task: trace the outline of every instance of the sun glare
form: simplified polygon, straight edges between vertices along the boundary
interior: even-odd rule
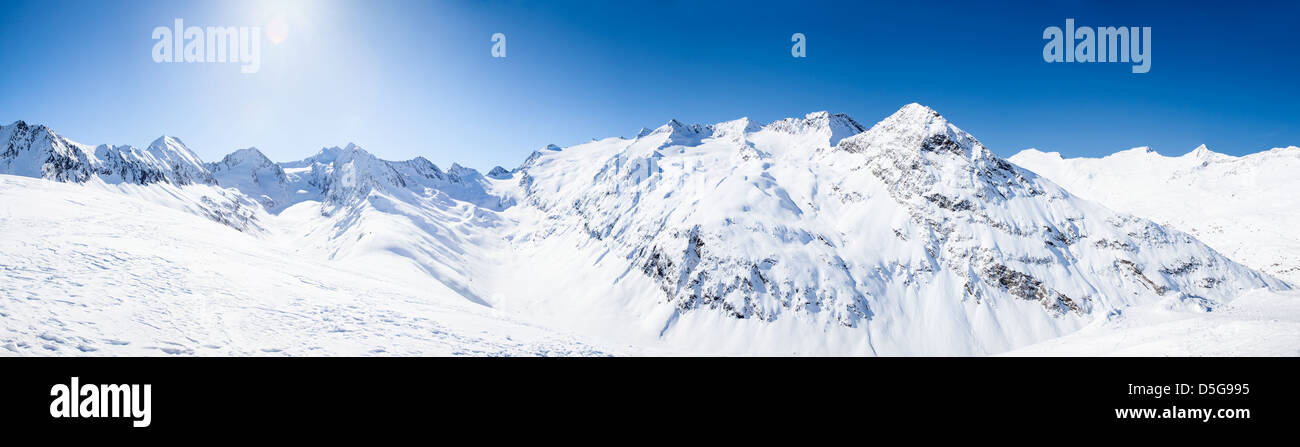
[[[301,0],[278,0],[274,1],[260,1],[252,4],[253,18],[263,25],[267,40],[274,45],[279,45],[294,36],[300,37],[309,34],[314,21],[312,15],[327,3],[326,2]]]

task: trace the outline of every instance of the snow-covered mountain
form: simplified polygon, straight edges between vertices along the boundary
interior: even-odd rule
[[[1169,307],[1211,309],[1247,289],[1287,286],[1239,265],[1183,233],[1079,199],[1057,185],[1001,159],[931,109],[911,103],[865,132],[846,137],[821,113],[761,126],[744,119],[707,126],[670,123],[632,140],[613,138],[536,154],[519,172],[525,209],[511,210],[521,224],[510,238],[525,254],[506,264],[516,277],[531,265],[552,265],[552,274],[510,281],[516,296],[536,295],[529,308],[562,307],[553,314],[575,312],[551,297],[584,295],[584,306],[607,306],[606,315],[639,314],[656,337],[720,352],[840,352],[890,354],[925,353],[962,354],[999,352],[1073,331],[1093,319],[1132,305],[1160,302]],[[582,268],[592,296],[555,277]]]
[[[304,160],[281,164],[288,178],[289,189],[299,191],[298,202],[280,212],[281,229],[295,241],[294,245],[304,254],[338,260],[361,261],[384,272],[402,271],[433,277],[471,301],[482,304],[481,290],[472,287],[474,266],[482,264],[478,259],[498,240],[499,211],[514,204],[513,200],[495,191],[506,182],[485,177],[473,169],[454,164],[445,172],[423,157],[397,162],[381,160],[358,146],[350,144],[342,148],[327,148]]]
[[[1300,187],[1295,172],[1300,171],[1300,148],[1292,146],[1237,157],[1216,153],[1202,145],[1181,156],[1164,156],[1146,147],[1130,149],[1101,158],[1063,158],[1057,153],[1027,149],[1009,159],[1050,179],[1081,197],[1096,201],[1114,209],[1145,217],[1189,233],[1232,259],[1295,284],[1300,284],[1300,194],[1295,193]]]
[[[331,206],[346,205],[363,199],[373,191],[404,196],[441,196],[445,199],[453,198],[485,208],[499,210],[509,205],[488,192],[488,181],[478,171],[455,164],[445,171],[423,157],[402,161],[381,160],[355,144],[350,143],[344,147],[325,148],[312,157],[279,165],[287,175],[286,184],[300,195],[299,200],[319,200]]]
[[[196,155],[177,138],[164,135],[142,150],[133,146],[117,146],[101,145],[93,148],[63,138],[42,125],[31,126],[21,120],[7,126],[0,126],[0,139],[4,144],[4,150],[0,152],[0,173],[45,178],[60,181],[84,182],[96,177],[111,183],[132,183],[136,184],[167,183],[177,185],[198,184],[214,184],[215,180]]]
[[[255,147],[236,151],[226,156],[221,161],[206,165],[220,186],[236,188],[249,197],[257,200],[268,211],[277,212],[292,203],[297,191],[291,190],[288,178],[281,166],[273,162]]]
[[[675,352],[750,354],[992,354],[1046,341],[1124,314],[1127,309],[1153,306],[1192,312],[1211,312],[1251,289],[1288,290],[1289,285],[1234,262],[1187,234],[1081,199],[1046,179],[994,155],[977,140],[927,107],[911,103],[868,129],[846,115],[819,112],[762,125],[745,118],[711,125],[670,122],[630,138],[614,137],[563,148],[551,144],[531,154],[514,170],[496,167],[486,175],[455,164],[444,171],[426,159],[386,161],[353,144],[329,148],[303,160],[276,164],[252,147],[205,165],[175,138],[150,146],[150,181],[125,182],[89,151],[42,128],[4,126],[15,154],[2,172],[91,185],[131,185],[131,194],[153,200],[146,192],[166,188],[230,195],[254,211],[247,214],[258,230],[233,236],[276,246],[298,258],[342,266],[362,276],[399,282],[430,281],[473,303],[609,344]]]
[[[219,188],[216,179],[196,154],[175,137],[162,136],[143,149],[128,145],[112,146],[103,144],[93,147],[68,140],[42,125],[31,126],[21,120],[0,128],[0,173],[84,184],[91,187],[114,190],[144,197],[173,208],[204,216],[242,231],[261,232],[260,217],[266,213],[246,196]]]

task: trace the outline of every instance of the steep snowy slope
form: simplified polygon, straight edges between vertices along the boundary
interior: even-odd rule
[[[996,157],[972,137],[927,108],[912,103],[865,132],[845,137],[843,122],[826,113],[761,126],[744,119],[708,126],[672,122],[632,140],[614,138],[536,152],[518,172],[522,205],[504,213],[517,224],[508,236],[511,251],[490,265],[485,276],[500,289],[489,301],[499,307],[540,315],[599,333],[665,340],[677,347],[708,352],[757,353],[978,354],[999,352],[1066,334],[1115,309],[1155,302],[1182,309],[1211,310],[1248,289],[1287,286],[1234,263],[1185,234],[1081,200],[1052,183]]]
[[[357,273],[365,268],[342,262],[325,262],[297,255],[274,239],[245,233],[141,199],[95,188],[0,174],[0,258],[0,355],[598,355],[605,352],[577,339],[465,301],[458,294],[425,275],[379,277]]]
[[[1300,171],[1300,148],[1288,147],[1237,157],[1214,153],[1203,145],[1181,157],[1166,157],[1144,147],[1119,152],[1099,159],[1087,158],[1062,159],[1058,153],[1045,153],[1032,149],[1017,154],[1009,160],[1051,179],[1075,194],[1117,210],[1139,215],[1187,232],[1236,261],[1296,284],[1300,284],[1300,194],[1295,193],[1300,187],[1295,173]]]

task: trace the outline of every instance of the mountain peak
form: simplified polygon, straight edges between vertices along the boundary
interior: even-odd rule
[[[0,125],[0,129],[13,130],[20,132],[27,132],[29,131],[35,134],[43,134],[51,138],[58,139],[64,138],[45,125],[37,123],[29,123],[23,120],[17,120],[8,125]]]
[[[162,135],[149,144],[150,147],[165,148],[165,147],[180,148],[188,148],[179,138],[167,135]]]
[[[889,129],[896,131],[912,131],[931,135],[948,131],[950,124],[943,116],[936,111],[926,106],[916,103],[911,103],[904,106],[872,127],[871,131],[878,128]]]
[[[651,135],[665,135],[666,138],[661,147],[678,145],[683,146],[692,146],[700,143],[702,140],[711,136],[714,130],[713,126],[709,126],[698,124],[685,124],[675,119],[671,119],[669,122],[655,129]]]
[[[1046,152],[1042,151],[1037,148],[1027,148],[1010,157],[1011,160],[1030,158],[1045,158],[1058,160],[1062,159],[1061,153],[1056,151]]]
[[[1235,157],[1215,152],[1209,149],[1205,144],[1198,145],[1198,147],[1184,155],[1183,157],[1191,159],[1194,163],[1198,163],[1202,166],[1207,166],[1212,162],[1234,159]]]
[[[1208,148],[1205,144],[1201,144],[1193,150],[1185,155],[1189,156],[1202,159],[1211,157],[1218,154]]]
[[[238,153],[242,154],[255,155],[265,158],[264,154],[256,147],[251,146],[243,149],[238,149],[232,153]]]
[[[993,155],[970,134],[951,124],[937,112],[930,108],[916,103],[910,103],[874,125],[869,130],[844,139],[838,146],[851,152],[865,152],[869,150],[890,152],[895,151],[913,151],[945,153],[964,158],[976,156],[985,158]]]
[[[163,135],[152,142],[145,151],[167,166],[186,166],[186,169],[194,171],[186,175],[202,177],[211,176],[204,167],[203,161],[182,141],[176,137]],[[205,177],[202,181],[208,181]]]
[[[861,127],[857,122],[848,115],[843,113],[832,113],[828,111],[819,111],[806,114],[804,120],[811,123],[829,124],[836,123],[851,123]]]
[[[488,172],[487,176],[496,179],[507,179],[511,178],[512,174],[510,171],[498,165]]]
[[[453,163],[447,171],[447,173],[451,174],[457,177],[466,178],[479,175],[479,171],[473,168],[462,166],[457,163]]]
[[[660,128],[667,127],[673,130],[678,131],[701,132],[713,126],[711,126],[694,123],[688,124],[680,121],[674,118]]]
[[[315,155],[304,160],[308,162],[315,162],[328,165],[337,161],[344,161],[359,157],[366,158],[366,157],[373,158],[373,155],[354,143],[349,142],[343,147],[336,146],[323,148]]]
[[[760,130],[762,127],[754,123],[747,117],[737,119],[720,123],[710,126],[717,135],[735,135],[743,137],[744,134]]]
[[[827,111],[815,111],[817,112],[812,112],[805,115],[805,119],[810,120],[824,119],[828,119],[831,114]]]
[[[657,129],[656,132],[661,131],[665,131],[677,134],[700,134],[707,130],[711,126],[706,126],[698,124],[686,124],[674,119],[670,119],[670,121]]]
[[[895,112],[880,122],[883,123],[887,122],[902,123],[913,123],[925,125],[940,124],[947,124],[947,120],[940,114],[932,108],[914,102],[905,105]]]
[[[254,166],[265,166],[275,164],[254,146],[249,148],[239,149],[227,155],[222,159],[220,164],[224,165],[228,167],[244,164],[248,164]]]
[[[866,128],[845,114],[833,114],[827,111],[819,111],[806,114],[804,118],[788,118],[772,122],[762,128],[789,134],[817,134],[825,136],[830,146],[836,146],[842,139],[864,132]]]
[[[1116,152],[1106,157],[1140,156],[1153,155],[1161,155],[1149,146],[1138,146],[1125,150]]]

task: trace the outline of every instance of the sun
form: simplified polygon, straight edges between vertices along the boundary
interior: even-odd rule
[[[316,2],[305,0],[281,0],[277,1],[261,1],[251,4],[254,11],[253,17],[263,25],[266,36],[272,44],[279,45],[289,39],[292,31],[299,34],[306,28],[312,26],[311,14],[324,2]]]
[[[282,43],[288,36],[289,28],[287,19],[282,15],[278,15],[269,22],[266,26],[267,37],[273,44],[278,45]]]

